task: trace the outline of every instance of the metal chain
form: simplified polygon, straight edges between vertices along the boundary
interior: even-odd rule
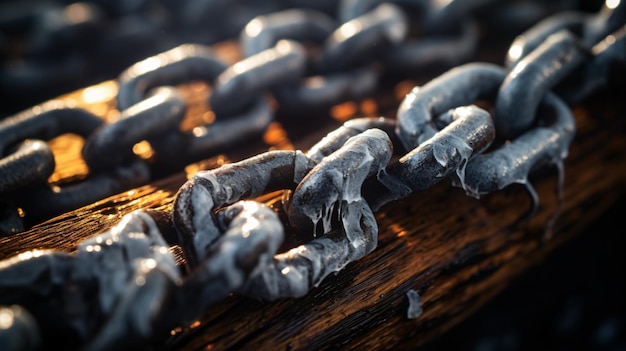
[[[171,212],[143,209],[126,214],[115,227],[79,243],[75,253],[35,249],[0,262],[0,304],[11,305],[0,311],[13,319],[9,328],[0,327],[0,340],[6,350],[35,349],[53,333],[69,336],[63,346],[88,350],[112,350],[124,342],[148,342],[176,326],[188,324],[232,292],[266,300],[304,296],[332,273],[376,250],[378,230],[374,212],[385,205],[445,180],[476,197],[519,183],[526,186],[537,207],[538,198],[527,178],[532,171],[547,164],[557,165],[563,183],[564,162],[576,129],[570,106],[609,85],[611,70],[626,61],[624,4],[609,1],[595,14],[573,12],[547,17],[520,35],[510,47],[505,65],[451,59],[456,36],[432,47],[438,59],[434,60],[407,36],[414,16],[424,19],[420,32],[430,35],[437,29],[457,31],[453,23],[461,23],[463,53],[468,55],[476,45],[476,17],[489,1],[459,2],[398,1],[341,1],[336,18],[311,8],[282,9],[251,17],[239,35],[244,59],[231,65],[222,62],[209,45],[183,44],[132,65],[120,75],[117,102],[121,115],[116,122],[107,122],[80,109],[47,103],[0,121],[0,174],[3,206],[12,206],[26,190],[41,196],[42,187],[55,165],[45,141],[67,131],[86,137],[83,156],[95,177],[61,200],[46,198],[44,205],[65,211],[101,196],[149,182],[149,167],[130,152],[133,144],[147,139],[162,158],[178,164],[207,157],[265,130],[274,117],[270,96],[289,109],[326,106],[367,96],[376,89],[378,79],[389,65],[418,70],[420,64],[448,62],[451,69],[408,93],[397,110],[396,118],[358,118],[350,120],[307,150],[274,150],[196,174],[179,189]],[[199,134],[181,132],[178,127],[187,107],[175,85],[201,79],[214,87],[209,103],[216,114],[216,121]],[[272,208],[251,199],[276,190],[285,190],[284,208],[289,222],[284,224]],[[279,254],[286,228],[309,241]],[[169,248],[176,244],[182,246],[187,264],[179,268]],[[12,214],[2,225],[8,233],[25,229]],[[184,10],[209,7],[190,0]],[[402,63],[414,55],[419,64],[410,68]],[[212,2],[212,7],[227,7],[226,2]],[[320,50],[312,56],[309,41]]]

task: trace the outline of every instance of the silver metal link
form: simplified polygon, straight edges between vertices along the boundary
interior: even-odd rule
[[[258,97],[244,112],[228,117],[206,126],[198,126],[192,131],[183,131],[177,129],[156,139],[149,139],[151,146],[155,150],[160,163],[170,165],[170,167],[179,168],[187,164],[213,156],[230,148],[252,139],[257,139],[266,131],[268,126],[274,119],[274,113],[265,97]]]
[[[346,121],[343,125],[331,132],[308,150],[306,156],[317,163],[321,162],[323,159],[340,148],[348,139],[365,131],[374,128],[382,130],[391,138],[394,148],[400,146],[398,140],[395,136],[396,120],[382,117],[365,117],[361,118],[356,118]]]
[[[439,129],[436,122],[437,118],[450,109],[471,104],[480,99],[494,99],[505,77],[504,69],[494,64],[484,63],[470,63],[452,69],[437,77],[421,87],[415,87],[404,99],[398,109],[397,114],[398,125],[396,131],[407,150],[411,150],[436,134]]]
[[[245,57],[249,57],[272,47],[281,39],[287,39],[302,42],[308,41],[319,44],[324,42],[337,27],[336,21],[330,16],[322,12],[306,8],[291,9],[258,16],[250,21],[241,32],[239,37],[242,54]]]
[[[394,46],[384,53],[382,60],[388,69],[394,71],[407,74],[412,72],[419,73],[426,72],[436,66],[437,70],[447,69],[466,62],[475,52],[478,45],[479,35],[478,23],[474,20],[468,19],[461,22],[458,30],[459,34],[455,36],[447,34],[427,36],[422,38],[409,38],[399,45]]]
[[[540,45],[514,66],[503,82],[498,93],[495,109],[495,116],[498,135],[502,138],[513,138],[532,126],[536,118],[536,109],[542,98],[557,84],[584,62],[585,54],[577,39],[568,31],[560,31],[550,36]]]
[[[465,176],[460,183],[469,195],[476,197],[502,189],[514,183],[525,185],[533,201],[533,208],[528,215],[532,215],[537,209],[539,200],[528,179],[529,174],[538,167],[553,164],[559,168],[559,189],[563,187],[564,177],[564,168],[563,164],[576,131],[575,120],[569,107],[558,97],[549,92],[542,101],[543,106],[537,114],[543,119],[553,120],[552,124],[542,123],[493,151],[473,158],[469,161],[465,170]],[[549,110],[549,114],[543,111]],[[544,117],[544,113],[549,117]]]
[[[25,189],[16,197],[15,202],[25,211],[31,222],[36,223],[60,214],[82,207],[118,193],[146,184],[150,181],[150,171],[145,161],[141,160],[135,160],[125,164],[116,165],[116,167],[88,175],[86,179],[59,186],[44,186]]]
[[[117,98],[117,108],[122,111],[143,100],[151,89],[161,86],[173,86],[195,80],[202,80],[211,82],[227,68],[226,64],[219,60],[213,50],[206,46],[185,44],[141,61],[133,65],[124,71],[118,79],[119,87]]]
[[[257,275],[252,276],[243,293],[247,295],[267,300],[274,300],[287,297],[301,297],[314,287],[318,286],[329,274],[340,270],[353,261],[359,259],[376,249],[378,238],[378,228],[373,212],[361,195],[361,185],[366,178],[376,174],[384,168],[392,154],[391,142],[385,133],[377,129],[370,129],[348,139],[344,145],[319,163],[304,177],[295,190],[289,205],[289,221],[295,226],[306,232],[312,232],[316,238],[310,242],[275,256],[273,262],[261,267]],[[334,217],[340,222],[339,227],[332,225]],[[316,227],[323,230],[318,234]]]
[[[24,200],[26,196],[21,191],[32,191],[33,187],[40,186],[47,186],[47,181],[55,169],[55,160],[51,150],[45,142],[60,135],[71,133],[86,137],[92,133],[103,123],[102,119],[85,110],[74,107],[63,102],[52,100],[4,119],[0,121],[0,155],[4,156],[0,160],[0,195],[11,198],[11,202],[15,207],[11,209],[5,209],[8,213],[7,217],[2,219],[2,235],[15,234],[22,231],[26,228],[23,219],[18,214],[17,209],[20,202]],[[89,188],[88,191],[97,196],[88,198],[85,202],[66,204],[65,210],[82,206],[112,194]],[[45,203],[46,207],[54,208],[55,203]],[[42,198],[35,198],[34,202],[46,200]],[[63,209],[55,209],[52,211],[60,211]],[[143,181],[148,179],[144,176]]]
[[[9,192],[34,183],[39,183],[44,184],[54,171],[55,165],[54,156],[47,143],[40,140],[31,140],[27,139],[16,146],[14,151],[4,158],[0,159],[0,193]]]
[[[281,110],[290,111],[296,111],[304,109],[323,109],[350,100],[363,98],[374,91],[378,83],[378,73],[374,66],[368,65],[351,69],[347,71],[320,74],[320,58],[308,56],[305,77],[295,82],[272,87],[271,92],[278,102]],[[245,57],[272,48],[279,40],[288,39],[304,43],[310,42],[323,47],[327,39],[332,37],[338,26],[333,18],[319,11],[308,9],[291,9],[256,17],[248,23],[240,35],[242,50]]]
[[[156,138],[177,129],[184,117],[186,110],[185,102],[182,96],[174,87],[160,87],[155,90],[151,96],[122,111],[119,118],[113,122],[107,123],[96,130],[88,137],[82,149],[83,158],[92,170],[106,170],[133,158],[132,147],[141,141]]]
[[[330,72],[346,69],[363,63],[376,58],[377,54],[391,46],[399,43],[405,38],[408,28],[408,21],[402,10],[398,7],[388,3],[380,5],[371,11],[344,23],[333,32],[326,41],[319,63],[323,72]]]
[[[505,61],[505,67],[512,68],[518,62],[545,41],[549,36],[562,30],[566,30],[579,35],[583,32],[584,23],[588,20],[590,15],[586,13],[569,11],[564,12],[548,17],[518,36],[512,43],[507,53]]]
[[[173,212],[173,217],[176,227],[181,234],[181,241],[192,263],[206,257],[214,242],[219,236],[219,231],[214,219],[214,211],[224,206],[246,198],[252,198],[272,191],[284,189],[293,189],[315,164],[299,151],[271,151],[242,161],[226,165],[214,170],[198,172],[192,179],[183,185],[177,194]]]
[[[14,145],[26,139],[39,139],[47,141],[60,135],[68,133],[76,134],[83,137],[87,137],[98,127],[104,122],[101,118],[83,109],[77,108],[60,101],[52,100],[6,118],[0,121],[0,155],[4,155],[9,147]]]
[[[310,114],[306,111],[318,113],[334,105],[348,101],[362,99],[372,94],[378,86],[379,82],[379,73],[374,64],[370,64],[343,72],[338,72],[320,75],[315,75],[306,77],[298,85],[279,87],[273,91],[273,96],[279,101],[281,110],[297,112],[299,110],[304,109],[303,115]]]
[[[386,171],[378,175],[378,180],[384,187],[383,191],[379,190],[372,196],[367,197],[376,211],[385,204],[405,197],[414,192],[426,189],[454,174],[459,182],[465,186],[465,169],[472,157],[478,155],[490,146],[495,136],[494,124],[490,115],[484,110],[475,106],[464,106],[450,110],[440,118],[449,121],[445,127],[403,156],[396,162],[387,166]]]
[[[306,53],[304,47],[296,41],[280,40],[272,47],[244,59],[231,66],[217,77],[215,87],[210,98],[211,109],[218,115],[232,115],[242,111],[253,101],[259,97],[259,92],[265,93],[275,87],[297,82],[305,75]]]

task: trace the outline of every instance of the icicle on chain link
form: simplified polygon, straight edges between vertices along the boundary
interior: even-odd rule
[[[76,255],[52,251],[31,251],[0,262],[0,286],[17,300],[9,302],[27,305],[34,299],[45,297],[60,288],[73,306],[58,306],[63,317],[61,321],[37,326],[26,310],[20,311],[15,333],[34,333],[40,326],[44,333],[68,327],[89,350],[109,349],[117,343],[135,338],[144,341],[176,325],[188,323],[209,307],[234,292],[268,300],[301,296],[322,282],[327,275],[366,255],[376,248],[378,230],[373,212],[388,202],[400,199],[450,177],[470,195],[476,196],[498,190],[516,182],[528,185],[527,176],[533,169],[546,163],[556,163],[560,170],[575,132],[575,124],[569,107],[550,90],[574,73],[581,72],[599,56],[616,49],[592,50],[567,33],[558,32],[545,40],[509,69],[486,63],[470,63],[450,70],[407,95],[399,109],[396,119],[368,118],[351,120],[313,146],[306,154],[299,151],[271,151],[211,170],[199,172],[178,190],[172,214],[151,210],[138,210],[127,215],[112,229],[80,243]],[[280,188],[292,191],[286,209],[291,226],[314,237],[309,243],[278,254],[284,228],[276,213],[263,204],[246,200]],[[501,101],[508,98],[510,86],[520,86],[517,79],[535,82],[542,95],[523,89],[533,96],[529,120],[504,132],[512,135],[510,141],[499,146],[500,130],[511,112],[502,107],[519,108]],[[168,250],[172,240],[181,243],[188,258],[188,265],[182,273]],[[623,49],[623,15],[615,27],[607,28],[596,40],[615,33],[613,43]],[[494,105],[492,113],[471,104],[478,99],[488,99]],[[621,62],[620,50],[601,58],[603,62]],[[87,308],[92,302],[87,291],[95,291],[96,311]],[[390,164],[394,149],[408,152]],[[555,60],[565,63],[560,67],[567,73],[555,72]],[[583,60],[577,59],[576,50],[587,50]],[[49,279],[32,284],[42,273]],[[146,313],[145,305],[160,306]]]

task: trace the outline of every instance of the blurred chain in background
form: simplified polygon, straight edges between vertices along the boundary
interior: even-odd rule
[[[372,7],[381,1],[357,2],[346,1],[340,10],[338,1],[286,0],[281,1],[221,0],[202,1],[198,0],[155,0],[109,1],[99,0],[79,2],[70,1],[20,0],[16,1],[3,1],[0,5],[0,92],[3,102],[0,107],[0,116],[6,116],[64,93],[105,80],[115,78],[117,74],[134,62],[185,43],[210,44],[238,37],[241,30],[254,17],[290,8],[310,8],[343,20],[363,11],[363,4]],[[565,0],[555,1],[506,1],[484,0],[466,2],[473,8],[477,2],[481,5],[476,14],[482,24],[496,29],[503,39],[507,33],[517,33],[548,14],[569,9],[597,9],[601,2]],[[423,3],[422,1],[404,1],[411,5]]]
[[[255,16],[280,10],[294,5],[277,1],[224,1],[220,0],[204,1],[191,0],[183,1],[162,0],[102,1],[98,0],[81,2],[67,1],[21,1],[5,1],[0,4],[0,51],[1,55],[0,88],[2,98],[1,115],[7,115],[61,94],[114,77],[131,64],[141,59],[186,43],[212,44],[230,38],[237,37],[245,24]],[[334,11],[334,1],[299,1],[300,5],[330,12]]]

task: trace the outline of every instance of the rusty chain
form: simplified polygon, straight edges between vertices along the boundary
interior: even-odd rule
[[[145,343],[174,327],[195,320],[207,308],[234,293],[267,300],[303,296],[326,277],[376,249],[378,229],[374,214],[380,207],[446,180],[475,198],[517,183],[526,186],[537,207],[538,199],[527,177],[532,171],[549,164],[557,166],[563,183],[564,162],[577,128],[570,107],[609,85],[611,72],[626,61],[624,3],[609,1],[593,12],[567,8],[529,17],[532,25],[515,39],[502,66],[485,62],[467,62],[477,47],[480,19],[510,16],[510,8],[487,1],[371,1],[345,0],[334,6],[334,2],[248,5],[247,20],[236,29],[220,28],[211,38],[238,36],[244,58],[230,65],[221,60],[210,45],[183,43],[136,62],[118,75],[118,121],[110,122],[81,109],[51,101],[0,120],[0,199],[3,207],[1,227],[5,236],[25,230],[17,207],[46,218],[151,181],[151,167],[131,152],[134,144],[147,139],[162,162],[178,168],[261,135],[275,117],[270,98],[286,110],[313,109],[370,96],[385,73],[411,72],[441,64],[443,73],[407,94],[397,110],[396,118],[368,117],[351,119],[306,151],[274,150],[196,174],[179,189],[171,213],[149,209],[133,211],[111,229],[78,243],[77,253],[35,249],[0,262],[0,305],[0,314],[11,316],[13,323],[0,331],[3,350],[38,349],[54,332],[69,336],[63,346],[91,350],[112,350],[127,342]],[[91,170],[88,179],[53,192],[45,183],[54,169],[54,157],[45,141],[64,133],[76,133],[86,139],[81,155]],[[214,88],[209,101],[217,119],[197,134],[178,129],[187,107],[176,85],[201,79]],[[205,18],[218,18],[215,13],[228,10],[229,2],[187,1],[180,9],[165,1],[160,5],[187,19],[193,29]],[[284,205],[288,223],[283,223],[273,209],[251,199],[276,190],[285,190]],[[55,31],[66,46],[73,33],[95,27],[96,10],[75,28]],[[310,241],[279,254],[287,227]],[[111,2],[105,11],[125,13],[146,7],[150,1],[124,2]],[[182,246],[187,262],[180,268],[168,249],[174,244]],[[41,38],[32,50],[60,50]],[[521,2],[535,9],[546,9],[531,2]]]

